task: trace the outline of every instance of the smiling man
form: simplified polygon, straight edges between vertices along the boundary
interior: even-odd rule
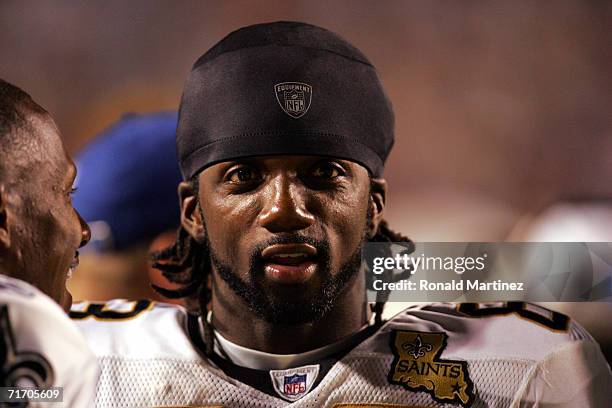
[[[21,279],[37,287],[67,310],[71,307],[72,299],[66,288],[66,282],[78,264],[78,248],[88,242],[90,234],[89,228],[72,206],[71,199],[76,172],[76,167],[65,151],[57,128],[50,115],[22,91],[3,81],[2,86],[2,142],[0,146],[2,157],[0,164],[0,204],[3,216],[3,242],[7,248],[2,258],[2,264],[6,266],[3,274]]]
[[[246,27],[228,35],[196,62],[183,90],[177,135],[179,161],[185,181],[180,184],[181,225],[174,245],[153,257],[169,281],[183,285],[180,290],[157,289],[167,296],[187,297],[192,314],[166,305],[117,301],[102,305],[82,304],[72,312],[98,354],[103,370],[97,401],[100,406],[331,407],[510,406],[562,403],[568,406],[595,406],[606,398],[611,374],[597,346],[581,328],[567,318],[526,304],[472,305],[432,304],[410,309],[384,323],[381,301],[370,310],[366,301],[366,281],[360,253],[365,242],[411,242],[390,229],[383,218],[386,195],[383,167],[393,144],[393,113],[374,67],[361,52],[335,34],[309,24],[282,22]]]
[[[71,307],[72,299],[66,288],[66,282],[78,264],[78,248],[87,243],[90,235],[89,228],[72,206],[71,199],[76,168],[64,149],[57,127],[49,114],[20,89],[0,79],[0,387],[62,387],[65,406],[84,407],[89,405],[95,386],[97,371],[95,360],[78,331],[57,304],[67,311]],[[2,392],[0,403],[17,401],[6,400],[7,394]]]

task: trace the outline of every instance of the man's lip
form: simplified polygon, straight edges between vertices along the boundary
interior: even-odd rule
[[[299,243],[294,243],[290,244],[277,244],[269,246],[263,250],[261,254],[265,261],[264,269],[267,277],[271,280],[281,284],[293,284],[304,283],[316,273],[317,269],[317,264],[316,259],[317,251],[315,247],[309,244]]]
[[[77,251],[76,250],[75,255],[70,265],[70,269],[71,268],[75,269],[79,264],[79,252]]]
[[[300,264],[294,265],[287,265],[267,263],[264,268],[266,276],[272,281],[280,284],[284,284],[288,285],[304,283],[307,281],[317,272],[318,266],[315,262],[307,261]]]
[[[264,259],[269,260],[273,257],[284,254],[304,254],[308,258],[312,258],[317,255],[317,251],[315,247],[309,244],[297,243],[293,244],[277,244],[266,247],[262,252],[261,255]]]

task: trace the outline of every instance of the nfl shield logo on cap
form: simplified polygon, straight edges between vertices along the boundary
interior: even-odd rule
[[[285,82],[274,85],[276,86],[274,87],[277,101],[285,113],[294,118],[298,118],[306,114],[310,106],[312,97],[312,87],[308,84],[297,82]]]

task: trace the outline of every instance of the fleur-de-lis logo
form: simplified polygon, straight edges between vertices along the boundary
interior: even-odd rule
[[[424,344],[420,336],[417,336],[414,343],[407,342],[402,345],[402,348],[406,351],[408,355],[413,356],[416,360],[420,357],[425,356],[425,352],[429,352],[432,351],[432,344]]]
[[[429,393],[434,400],[443,403],[457,403],[464,407],[471,406],[475,398],[472,381],[469,377],[467,362],[462,360],[441,359],[441,355],[446,346],[447,334],[443,332],[421,332],[405,330],[399,330],[392,333],[391,342],[391,347],[394,357],[388,377],[389,383],[399,385],[411,391],[424,391]]]
[[[25,379],[36,387],[50,387],[54,382],[54,375],[52,367],[46,358],[42,355],[38,353],[26,351],[17,351],[15,338],[9,318],[9,310],[7,305],[0,305],[0,387],[14,387],[18,385],[21,380]],[[19,404],[10,406],[26,406],[27,402],[25,405]]]

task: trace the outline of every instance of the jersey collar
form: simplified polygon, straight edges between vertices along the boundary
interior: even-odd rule
[[[370,324],[366,324],[358,331],[334,343],[315,349],[301,353],[293,354],[279,354],[269,353],[244,347],[232,342],[221,335],[218,331],[213,329],[215,339],[214,352],[219,356],[231,362],[236,365],[252,369],[261,370],[283,370],[292,367],[302,366],[315,363],[339,352],[344,349],[348,349],[363,340],[365,332],[370,326]],[[211,322],[213,313],[209,312],[206,319]],[[200,319],[200,332],[203,332],[202,323]]]

